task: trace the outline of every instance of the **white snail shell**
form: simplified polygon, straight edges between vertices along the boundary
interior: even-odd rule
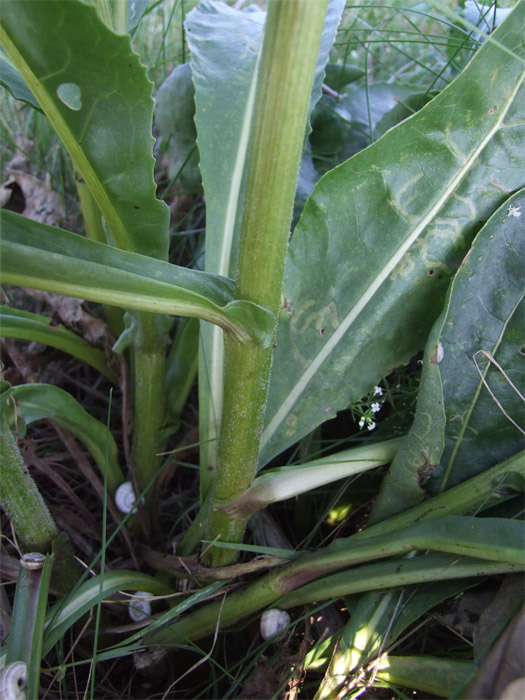
[[[137,499],[132,482],[130,481],[126,481],[119,486],[115,493],[115,503],[118,509],[123,513],[130,513],[135,514],[137,511]],[[143,497],[139,502],[143,502]]]
[[[283,631],[290,623],[290,615],[285,611],[278,609],[271,609],[266,611],[265,611],[261,617],[260,626],[261,635],[265,641],[267,640],[283,632]]]
[[[128,609],[129,615],[134,622],[141,622],[151,617],[152,608],[150,600],[152,595],[148,592],[142,591],[136,591],[131,598]]]
[[[31,552],[23,555],[20,560],[20,565],[26,569],[32,571],[37,571],[43,568],[45,561],[45,557],[43,554],[36,552]]]
[[[16,661],[6,665],[0,673],[0,698],[3,700],[26,700],[26,695],[25,690],[27,683],[27,667],[25,663],[20,661]]]

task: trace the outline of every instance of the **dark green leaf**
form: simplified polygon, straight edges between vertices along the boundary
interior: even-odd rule
[[[364,69],[348,64],[327,63],[325,70],[325,83],[331,88],[339,92],[348,84],[357,80],[364,75]]]
[[[525,212],[525,192],[522,191],[507,201],[496,213],[477,238],[468,256],[454,281],[440,337],[443,354],[439,367],[445,400],[446,424],[444,453],[441,458],[443,485],[451,486],[461,482],[519,451],[523,445],[523,399],[525,388],[523,274],[525,255],[523,236],[523,216]]]
[[[376,522],[418,503],[429,490],[435,492],[446,470],[450,470],[446,485],[451,486],[464,481],[519,451],[523,444],[523,435],[503,411],[519,424],[523,417],[523,401],[509,383],[513,382],[521,394],[525,394],[523,346],[523,293],[522,282],[524,255],[522,213],[525,209],[525,193],[521,191],[506,201],[489,220],[480,232],[452,284],[444,311],[432,330],[426,352],[415,420],[404,446],[392,464],[372,513],[371,522]],[[505,372],[504,376],[488,357],[494,358]],[[490,390],[483,384],[483,373]]]
[[[523,58],[508,53],[489,41],[482,47],[462,75],[418,113],[384,135],[378,142],[326,175],[317,186],[304,211],[292,239],[285,274],[283,296],[260,461],[261,465],[371,389],[380,379],[398,365],[408,361],[425,344],[428,332],[440,312],[451,274],[458,267],[475,233],[510,191],[520,186],[524,172],[517,167],[524,124],[520,111],[523,96],[518,94],[523,77]],[[520,51],[523,2],[493,35],[511,51]],[[489,92],[486,88],[489,74],[495,75]]]
[[[361,150],[377,139],[381,134],[380,130],[376,133],[379,122],[417,90],[416,86],[397,83],[375,83],[369,86],[352,89],[341,101],[341,106],[350,114],[353,127],[342,146],[340,156],[341,160],[345,160]]]
[[[19,72],[70,153],[78,177],[85,181],[106,221],[114,241],[118,247],[163,259],[167,259],[169,211],[166,205],[156,199],[153,166],[151,125],[153,109],[151,85],[137,55],[132,52],[129,35],[116,35],[100,20],[94,7],[75,0],[64,1],[56,0],[33,3],[3,0],[0,21],[0,39],[3,49]]]

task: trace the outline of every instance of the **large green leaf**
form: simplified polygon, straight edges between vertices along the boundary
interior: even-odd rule
[[[443,357],[439,367],[445,400],[446,425],[445,446],[433,491],[440,485],[453,486],[516,453],[522,448],[524,431],[523,397],[525,393],[524,338],[525,313],[523,279],[525,256],[523,218],[525,210],[525,191],[508,200],[491,220],[490,225],[475,242],[471,253],[454,282],[445,321],[440,335]],[[494,361],[504,370],[499,370]]]
[[[112,238],[118,247],[163,259],[167,258],[169,240],[168,233],[169,211],[165,204],[156,199],[153,166],[151,125],[153,108],[151,85],[137,55],[131,49],[129,37],[115,35],[98,17],[95,8],[77,0],[50,0],[33,3],[3,0],[0,21],[0,41],[11,62],[19,72],[70,153],[78,177],[86,182],[109,228]]]
[[[424,485],[432,471],[439,462],[444,446],[445,417],[442,388],[438,362],[437,348],[442,321],[441,316],[430,332],[423,360],[423,369],[419,388],[416,412],[413,423],[381,486],[381,490],[374,503],[368,524],[372,525],[423,500],[425,493]]]
[[[200,166],[206,198],[207,223],[205,270],[235,279],[245,164],[254,104],[257,60],[262,38],[265,13],[254,11],[240,12],[224,4],[205,0],[188,15],[186,22],[187,38],[191,53],[191,67],[195,89],[197,141],[201,157]],[[199,385],[201,456],[204,478],[207,466],[215,465],[218,426],[222,410],[223,367],[224,361],[222,335],[219,329],[202,327],[201,349],[199,364]],[[329,5],[316,72],[311,108],[320,96],[324,69],[344,5],[341,0],[332,0]]]
[[[405,444],[391,466],[373,510],[371,522],[381,520],[422,500],[428,491],[434,492],[438,488],[446,470],[450,471],[445,485],[450,487],[471,477],[518,452],[523,447],[523,433],[509,418],[519,424],[523,422],[523,400],[509,382],[525,395],[523,276],[524,250],[522,217],[525,210],[525,194],[522,190],[506,201],[494,214],[480,232],[452,284],[445,308],[432,330],[424,360],[424,367],[415,419]],[[505,372],[506,377],[489,358],[493,358]]]
[[[271,313],[250,302],[232,301],[233,283],[216,275],[187,269],[90,240],[63,230],[35,222],[11,212],[2,212],[3,229],[0,249],[2,256],[2,277],[4,282],[58,293],[130,309],[201,318],[220,325],[240,340],[268,344],[271,338],[273,322]]]
[[[451,274],[457,268],[475,233],[506,196],[524,181],[518,161],[524,122],[520,112],[524,94],[517,95],[523,79],[522,20],[524,7],[523,2],[494,34],[498,44],[487,41],[462,74],[425,108],[383,136],[378,142],[327,174],[317,186],[305,209],[293,236],[286,267],[283,296],[262,445],[261,465],[369,390],[383,376],[423,347],[428,333],[440,311]]]

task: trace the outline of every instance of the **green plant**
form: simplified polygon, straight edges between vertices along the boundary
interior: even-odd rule
[[[387,109],[392,89],[366,90],[368,119],[356,117],[364,96],[358,89],[339,101],[338,92],[364,71],[347,72],[336,57],[328,73],[333,103],[319,101],[325,68],[344,5],[340,0],[270,0],[265,26],[262,12],[243,13],[205,0],[185,20],[192,63],[181,72],[180,115],[171,135],[181,137],[174,181],[187,164],[194,189],[196,147],[206,204],[205,271],[170,264],[168,208],[156,198],[153,176],[151,84],[129,42],[126,3],[49,2],[33,4],[3,1],[0,40],[11,65],[3,79],[13,93],[44,112],[69,153],[74,169],[87,237],[3,211],[2,282],[77,297],[105,305],[109,325],[118,337],[113,350],[127,358],[133,390],[133,434],[129,468],[139,510],[125,516],[147,562],[171,576],[167,586],[139,571],[105,572],[76,587],[65,602],[50,610],[43,636],[43,653],[48,653],[70,627],[105,596],[125,588],[159,594],[173,591],[175,577],[193,577],[206,586],[127,639],[93,656],[110,658],[151,645],[185,645],[269,606],[283,608],[364,593],[358,614],[379,626],[392,611],[390,597],[369,601],[381,589],[452,578],[457,593],[459,579],[522,570],[522,528],[515,511],[479,514],[501,502],[516,504],[523,481],[522,429],[518,426],[523,370],[520,224],[524,197],[518,160],[524,55],[520,30],[525,3],[485,41],[462,72],[441,92],[401,90],[402,109]],[[258,570],[258,562],[236,562],[249,516],[267,505],[383,464],[390,464],[366,529],[311,552],[273,551],[274,558],[260,565],[278,567],[217,601],[188,610],[222,588],[222,582]],[[7,421],[14,425],[46,417],[78,436],[98,463],[110,504],[123,480],[115,442],[106,429],[59,389],[42,384],[4,389],[1,447],[13,482],[0,492],[3,506],[25,547],[33,540],[29,520],[40,516],[48,525],[36,548],[49,552],[58,532],[43,503],[19,504],[27,480]],[[309,452],[301,465],[256,472],[347,406],[371,429],[378,381],[425,348],[413,426],[405,436],[372,441],[316,460]],[[197,342],[199,349],[200,507],[173,560],[152,550],[153,486],[161,471],[160,457],[177,427],[194,372]],[[30,312],[4,311],[4,335],[41,341],[79,357],[114,381],[117,371],[95,348]],[[368,661],[370,650],[347,658],[357,632],[353,621],[346,631],[317,697],[341,691],[335,666],[355,675]],[[335,164],[315,186],[288,243],[297,185],[312,189],[325,158]],[[441,593],[417,601],[396,633],[446,596]],[[168,356],[172,314],[201,320],[200,339],[194,321],[180,325]],[[463,30],[461,49],[471,50],[474,39]]]

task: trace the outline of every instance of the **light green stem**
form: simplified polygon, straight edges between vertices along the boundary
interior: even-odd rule
[[[523,480],[525,476],[525,450],[486,470],[466,481],[438,495],[388,519],[373,525],[365,529],[353,536],[355,540],[382,536],[409,526],[415,523],[434,518],[441,515],[474,513],[478,510],[482,510],[506,499],[505,492],[508,488],[509,496],[513,496],[511,478],[512,474],[516,474]]]
[[[33,480],[30,475],[16,444],[15,440],[8,426],[6,417],[2,407],[0,407],[0,463],[1,467],[0,490],[0,502],[25,550],[44,553],[51,551],[52,542],[58,536],[59,531]]]
[[[160,459],[157,455],[162,451],[162,446],[158,442],[158,434],[164,423],[166,398],[165,393],[165,368],[166,364],[165,343],[161,337],[157,325],[158,316],[151,314],[141,313],[139,317],[140,331],[133,345],[133,363],[134,385],[133,410],[134,421],[132,455],[134,470],[140,490],[144,490],[155,476],[159,467]]]
[[[337,566],[345,568],[359,557],[353,552],[354,546],[366,541],[368,533],[379,540],[385,535],[434,517],[462,513],[470,513],[487,505],[492,496],[501,502],[507,496],[497,493],[497,488],[509,475],[516,474],[523,476],[525,470],[522,452],[440,495],[370,528],[339,542],[338,546],[343,548],[343,556],[331,546],[312,554],[307,554],[293,562],[230,594],[224,603],[215,602],[187,615],[147,637],[148,642],[155,644],[171,644],[191,639],[195,640],[213,633],[218,623],[220,627],[231,624],[268,606],[279,600],[279,605],[292,606],[339,596],[337,573],[329,578],[335,582],[333,590],[328,592],[324,583],[318,588],[312,583],[301,585],[307,580],[319,578],[326,574],[333,558],[334,563],[339,558]],[[443,565],[449,555],[435,554],[435,567],[429,567],[427,557],[404,560],[406,575],[400,576],[398,560],[370,564],[370,577],[363,576],[352,578],[345,571],[340,577],[344,595],[443,578],[458,578],[478,575],[480,571],[495,573],[520,569],[519,565],[503,563],[467,559],[451,568]],[[378,549],[368,554],[375,560]]]
[[[248,164],[245,206],[242,228],[236,298],[252,301],[270,310],[277,319],[293,204],[318,51],[328,0],[309,2],[302,0],[270,0],[258,77],[256,101]],[[247,519],[234,520],[219,510],[223,502],[241,494],[250,484],[255,474],[268,387],[272,351],[240,346],[234,339],[227,338],[225,344],[226,361],[225,366],[224,405],[220,436],[216,478],[212,490],[212,500],[207,534],[209,539],[220,537],[223,541],[241,542]],[[235,551],[211,549],[207,560],[213,566],[225,565],[235,560]]]
[[[524,568],[517,565],[499,562],[489,562],[466,558],[462,561],[449,555],[429,554],[422,563],[420,558],[403,561],[403,571],[395,571],[400,568],[399,561],[389,561],[368,565],[369,575],[354,579],[346,572],[339,575],[339,581],[331,584],[330,590],[323,581],[324,590],[313,589],[313,584],[307,585],[283,597],[281,575],[278,570],[247,586],[228,595],[225,601],[213,602],[144,637],[143,641],[149,645],[174,645],[203,638],[214,633],[218,625],[221,629],[274,604],[281,608],[289,608],[346,595],[409,585],[417,583],[519,571]],[[336,579],[335,575],[326,580]]]

